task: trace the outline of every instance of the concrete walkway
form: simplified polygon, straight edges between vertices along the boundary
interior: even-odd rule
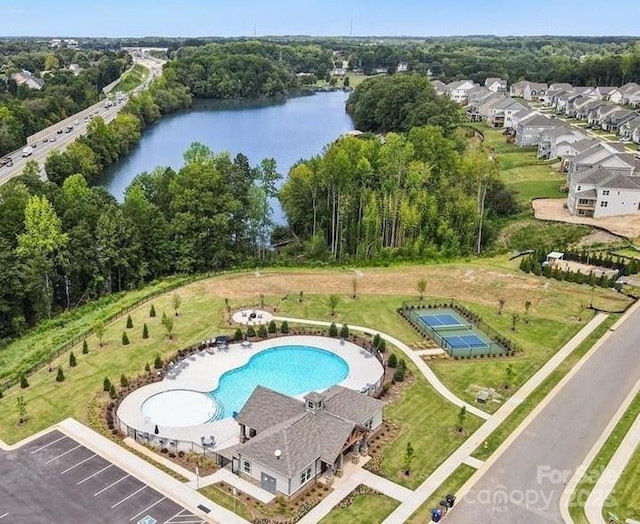
[[[515,410],[599,325],[608,317],[604,314],[598,314],[588,323],[532,377],[511,397],[501,407],[493,416],[469,437],[466,442],[453,453],[416,489],[410,497],[385,519],[384,524],[396,524],[406,521],[420,506],[461,464],[465,463],[468,458]],[[472,477],[464,488],[469,489],[473,482],[477,481],[488,468],[526,426],[526,422],[533,419],[532,414],[517,428],[502,445],[498,451],[494,453]],[[460,492],[457,498],[461,498]]]
[[[348,325],[351,330],[370,333],[374,335],[377,334],[400,349],[416,366],[431,385],[437,392],[447,400],[457,406],[466,406],[467,412],[486,420],[490,419],[491,415],[459,398],[442,383],[431,369],[420,357],[417,352],[399,340],[385,333],[366,327],[354,325]],[[317,325],[327,327],[331,325],[331,322],[284,317],[274,317],[274,320],[291,322],[300,324]]]
[[[199,489],[211,485],[223,482],[232,486],[238,490],[251,496],[265,504],[270,502],[276,497],[271,493],[266,491],[233,473],[229,468],[222,468],[210,475],[189,481],[187,485],[194,489]]]
[[[585,513],[589,522],[593,524],[606,524],[603,515],[603,510],[607,497],[609,496],[640,443],[640,414],[632,425],[604,470],[592,490],[585,504]],[[640,390],[640,380],[627,399],[627,401],[616,414],[615,422],[610,431],[603,432],[605,442],[619,421],[627,410],[629,405],[637,395]],[[601,449],[599,445],[597,452]]]
[[[442,355],[446,352],[443,349],[439,348],[435,348],[433,349],[415,350],[414,353],[420,356],[433,356]]]
[[[189,481],[195,481],[196,477],[195,473],[179,465],[160,454],[156,453],[132,439],[131,437],[126,437],[123,441],[128,446],[137,452],[148,457],[153,461],[162,465],[167,468],[184,477]]]

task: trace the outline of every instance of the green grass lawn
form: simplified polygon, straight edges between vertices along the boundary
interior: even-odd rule
[[[114,89],[120,91],[129,92],[138,86],[149,77],[149,69],[141,64],[135,64],[131,69],[124,74],[122,79]]]
[[[222,507],[235,513],[246,520],[251,521],[253,520],[253,516],[246,505],[241,501],[240,497],[235,497],[221,490],[216,484],[208,486],[199,490],[200,493]]]
[[[351,505],[344,508],[335,508],[325,517],[319,522],[322,524],[377,524],[382,522],[399,504],[396,500],[381,494],[375,495],[369,494],[355,496]]]
[[[457,468],[411,516],[406,524],[422,524],[431,522],[431,509],[439,507],[439,503],[447,494],[451,493],[455,495],[468,479],[474,474],[476,470],[468,465],[462,464]]]

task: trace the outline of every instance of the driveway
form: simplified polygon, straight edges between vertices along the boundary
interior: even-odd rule
[[[640,378],[640,359],[638,355],[638,341],[640,337],[640,309],[638,309],[604,342],[512,444],[490,467],[447,517],[447,524],[484,524],[501,523],[526,524],[561,523],[559,503],[564,487],[595,443],[622,402]]]

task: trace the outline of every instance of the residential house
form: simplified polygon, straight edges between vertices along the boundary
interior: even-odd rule
[[[484,87],[478,86],[469,91],[468,96],[467,112],[468,116],[471,121],[477,121],[482,120],[482,116],[479,112],[479,108],[483,101],[495,94],[495,93]]]
[[[619,106],[608,102],[604,102],[597,107],[593,109],[588,113],[587,117],[587,121],[590,126],[595,127],[602,127],[602,123],[606,116],[619,110]]]
[[[610,113],[603,118],[601,126],[603,130],[613,133],[618,133],[621,125],[640,116],[638,112],[626,109],[619,109],[611,113]]]
[[[557,127],[546,130],[540,133],[540,141],[538,145],[537,157],[544,159],[554,159],[560,157],[559,152],[567,152],[566,146],[587,138],[586,134],[572,126],[566,125],[562,125]]]
[[[617,174],[634,175],[638,166],[638,162],[634,155],[629,153],[624,152],[624,144],[599,141],[596,144],[576,155],[568,160],[568,172],[571,174],[588,170],[594,167],[601,167]]]
[[[591,96],[582,94],[579,94],[570,96],[566,99],[566,103],[563,108],[564,113],[569,117],[574,118],[576,117],[576,115],[581,108],[594,101],[594,100]],[[558,104],[558,110],[560,107]]]
[[[446,88],[446,92],[450,99],[458,103],[462,104],[466,104],[468,101],[468,96],[470,91],[478,85],[474,84],[471,80],[459,80],[447,84]]]
[[[598,98],[602,100],[606,100],[617,104],[622,101],[622,94],[617,87],[611,86],[599,86],[595,88],[595,92]]]
[[[528,101],[537,101],[547,93],[548,87],[546,83],[529,82],[525,87],[523,91],[523,98]]]
[[[545,91],[547,92],[538,99],[543,103],[543,105],[547,107],[551,107],[556,105],[556,98],[563,94],[570,95],[570,92],[562,89],[554,90],[548,89],[550,90]]]
[[[629,97],[635,93],[640,93],[640,87],[636,82],[631,82],[623,85],[619,89],[622,95],[622,104],[629,104]]]
[[[558,90],[571,91],[573,90],[573,86],[569,83],[553,83],[549,86],[548,90]]]
[[[576,142],[565,141],[564,139],[556,141],[556,154],[562,161],[560,170],[566,173],[569,169],[571,159],[576,156],[597,144],[601,141],[595,138],[588,137]]]
[[[628,95],[627,100],[628,105],[632,106],[632,107],[636,108],[640,107],[640,90],[637,91],[632,93]]]
[[[445,83],[441,81],[436,79],[437,80],[431,80],[431,83],[436,92],[436,93],[441,95],[446,94],[446,85]]]
[[[407,62],[399,62],[397,66],[397,72],[407,72],[409,68],[409,66]]]
[[[15,73],[10,76],[15,81],[17,85],[24,85],[30,89],[40,90],[45,86],[45,81],[40,78],[35,77],[32,73],[26,70],[22,70],[21,72]]]
[[[593,100],[582,105],[576,109],[575,116],[578,119],[582,120],[586,120],[591,112],[607,102],[600,100]]]
[[[516,137],[515,141],[517,145],[521,147],[530,146],[537,146],[540,141],[540,134],[545,131],[562,125],[561,121],[549,118],[537,112],[532,112],[524,118],[518,121],[516,128]]]
[[[342,471],[344,457],[350,453],[359,454],[368,447],[367,439],[382,424],[383,402],[372,397],[341,386],[334,386],[321,393],[311,392],[304,396],[304,402],[261,386],[257,386],[235,419],[240,426],[241,442],[232,449],[232,470],[244,478],[254,482],[270,493],[283,495],[287,498],[292,498],[303,491],[313,480],[325,471]]]
[[[479,117],[483,120],[488,120],[492,110],[493,106],[500,103],[505,100],[505,95],[502,93],[493,93],[487,97],[478,104],[477,110]]]
[[[486,78],[485,82],[484,87],[493,92],[506,92],[507,84],[506,80],[499,78],[493,78],[489,77],[491,78]]]
[[[76,77],[83,69],[78,64],[74,63],[73,63],[68,66],[68,68]]]
[[[636,116],[636,117],[628,120],[619,126],[618,131],[620,139],[626,141],[633,141],[633,134],[636,129],[640,127],[640,116]]]
[[[493,127],[513,128],[513,116],[521,111],[531,112],[531,108],[525,103],[521,101],[518,101],[510,97],[505,97],[504,99],[491,107],[490,113],[487,118],[487,123]]]
[[[510,96],[522,98],[524,95],[524,88],[530,83],[526,80],[522,80],[511,85],[509,91]]]
[[[621,174],[602,167],[597,166],[587,170],[571,174],[569,181],[569,191],[567,201],[567,208],[572,215],[591,217],[595,218],[636,214],[640,209],[640,177]]]

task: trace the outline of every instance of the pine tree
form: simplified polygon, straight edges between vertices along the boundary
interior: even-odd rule
[[[160,354],[156,354],[154,361],[154,368],[157,369],[162,369],[163,365],[163,362],[161,357]]]
[[[149,317],[156,317],[156,311],[154,305],[152,304],[150,308]]]
[[[127,387],[129,383],[127,378],[123,373],[120,378],[120,384],[122,388]]]
[[[329,331],[329,336],[332,337],[337,337],[338,335],[338,329],[336,324],[334,323],[333,322],[330,326]]]
[[[268,333],[274,334],[277,333],[277,328],[276,324],[274,320],[272,320],[269,322],[268,329]]]
[[[148,361],[145,365],[145,369],[144,367],[145,372],[150,373],[151,371],[151,369],[149,364]]]
[[[86,338],[83,342],[82,350],[82,354],[88,354],[89,351],[88,346],[88,344]]]
[[[149,334],[147,324],[145,323],[144,322],[142,336],[143,339],[147,339],[149,338]]]
[[[264,324],[261,324],[258,329],[258,337],[263,338],[267,338],[268,334],[267,335],[267,330]]]
[[[20,376],[20,388],[24,389],[28,387],[29,387],[29,383],[25,374],[23,372]]]
[[[73,352],[74,351],[72,351],[69,356],[69,366],[71,367],[75,367],[77,364],[76,358]]]
[[[112,385],[111,382],[108,377],[105,377],[103,381],[103,390],[104,392],[108,392],[110,389]]]
[[[114,384],[111,384],[109,391],[109,395],[111,399],[116,399],[117,397],[116,389]]]
[[[128,315],[126,323],[126,328],[129,329],[133,328],[133,323],[132,319],[130,315]]]
[[[395,353],[391,353],[388,359],[387,363],[388,367],[392,368],[396,368],[398,363],[397,356],[396,357]]]
[[[282,322],[280,331],[281,331],[282,334],[288,334],[289,332],[288,320],[287,322],[286,320]]]
[[[126,333],[127,332],[123,332],[122,337],[122,345],[128,345],[130,342],[128,337]]]
[[[234,341],[238,342],[242,341],[243,337],[243,333],[241,329],[239,328],[238,327],[235,331],[234,336]]]
[[[340,337],[344,339],[347,339],[349,336],[349,330],[348,325],[344,324],[343,324],[340,331]]]
[[[65,379],[64,373],[62,367],[58,367],[58,373],[57,371],[56,381],[59,382],[63,382]]]

